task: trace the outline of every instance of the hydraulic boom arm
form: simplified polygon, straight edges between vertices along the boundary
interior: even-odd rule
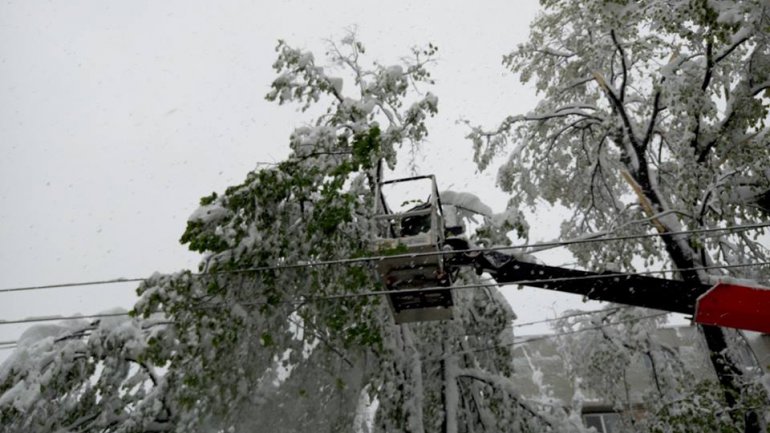
[[[569,269],[515,260],[511,257],[500,253],[487,253],[476,256],[474,265],[478,271],[488,272],[499,283],[513,283],[520,282],[524,285],[558,291],[579,294],[591,299],[687,314],[694,314],[698,297],[709,290],[712,286],[646,276],[622,274],[611,272],[594,272]]]
[[[450,266],[474,266],[478,273],[487,272],[499,283],[514,283],[557,291],[578,294],[590,299],[692,315],[694,320],[699,323],[770,333],[770,289],[758,286],[725,282],[712,286],[703,284],[638,275],[609,272],[593,272],[569,269],[516,260],[511,256],[497,252],[464,252],[448,259]]]

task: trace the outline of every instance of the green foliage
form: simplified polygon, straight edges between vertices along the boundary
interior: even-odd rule
[[[212,192],[212,194],[208,196],[205,196],[200,199],[200,204],[201,206],[205,206],[211,204],[216,200],[218,196],[216,192]]]
[[[220,237],[206,230],[206,225],[200,221],[188,221],[187,226],[184,233],[180,239],[180,242],[189,244],[189,249],[193,251],[202,252],[210,251],[215,252],[220,252],[225,250],[228,246],[227,242]]]
[[[374,125],[363,134],[357,134],[354,138],[352,146],[352,153],[354,170],[358,170],[358,167],[368,170],[373,169],[380,153],[380,131],[379,126]]]
[[[416,147],[427,134],[426,119],[437,112],[437,97],[411,90],[432,81],[427,67],[437,48],[415,49],[404,65],[362,65],[363,45],[350,36],[330,47],[331,61],[354,79],[358,94],[343,93],[342,81],[317,65],[313,55],[278,42],[275,79],[266,98],[280,103],[299,102],[303,110],[319,102],[329,105],[323,115],[295,129],[289,140],[290,156],[278,165],[249,172],[241,183],[200,199],[201,206],[190,218],[180,241],[203,256],[198,272],[186,271],[147,278],[136,291],[140,297],[128,321],[71,331],[58,340],[46,339],[29,349],[43,360],[56,359],[51,365],[26,365],[22,356],[0,376],[0,395],[15,386],[37,393],[30,409],[0,404],[0,422],[20,431],[101,431],[106,432],[175,431],[338,431],[349,427],[363,393],[378,401],[376,430],[434,430],[441,425],[443,377],[436,363],[421,354],[439,355],[445,346],[476,348],[507,341],[512,314],[494,289],[458,295],[456,321],[395,326],[382,296],[346,296],[382,287],[372,264],[345,266],[308,266],[316,263],[371,255],[374,248],[371,218],[374,186],[382,162],[394,168],[398,149],[406,142]],[[508,374],[510,366],[508,350],[484,351],[453,360],[458,367]],[[475,396],[501,394],[495,415],[505,419],[498,426],[518,416],[515,393],[474,384]],[[457,409],[457,423],[477,432],[483,427],[477,413]],[[468,336],[466,330],[493,322],[490,332]],[[384,253],[403,253],[407,247],[399,245]],[[296,396],[307,397],[298,406]]]
[[[663,220],[669,229],[715,227],[766,219],[755,199],[770,187],[770,177],[760,162],[770,158],[766,130],[768,100],[761,98],[770,77],[768,65],[768,19],[763,2],[656,1],[624,2],[601,0],[582,2],[551,0],[543,2],[543,12],[533,23],[529,39],[506,56],[503,62],[525,83],[534,83],[542,99],[534,111],[505,118],[495,129],[472,128],[469,137],[474,144],[476,162],[483,170],[511,143],[517,144],[497,175],[502,188],[512,194],[511,209],[542,202],[559,203],[575,212],[561,227],[564,238],[611,230],[630,235],[645,232]],[[632,257],[642,258],[646,265],[671,259],[680,268],[707,255],[729,263],[763,261],[768,253],[765,247],[737,236],[728,239],[705,238],[702,243],[662,246],[651,240],[618,243],[607,249],[597,244],[571,247],[582,265],[597,267],[616,262],[633,271]],[[659,220],[649,218],[662,212],[672,216]],[[640,201],[635,191],[636,185],[646,197]]]
[[[336,100],[328,116],[315,123],[322,126],[298,128],[291,136],[291,157],[278,165],[249,173],[243,183],[201,199],[201,207],[190,220],[181,239],[191,250],[208,254],[201,266],[204,275],[186,273],[150,280],[138,289],[142,297],[135,314],[146,318],[162,310],[175,324],[154,336],[146,358],[170,367],[167,376],[175,399],[199,414],[213,414],[226,420],[237,415],[236,407],[247,402],[251,391],[242,389],[243,382],[255,387],[283,353],[303,353],[304,347],[322,342],[314,351],[338,347],[351,355],[383,351],[382,302],[372,297],[342,298],[332,302],[300,302],[333,294],[370,290],[376,283],[371,269],[358,267],[299,268],[288,271],[243,272],[247,268],[280,266],[296,262],[366,256],[371,251],[369,221],[373,189],[367,180],[382,158],[393,160],[392,147],[405,139],[420,140],[424,128],[422,111],[435,112],[435,100],[410,106],[408,114],[391,117],[407,119],[404,124],[388,124],[386,133],[377,119],[387,121],[391,116],[376,116],[371,107],[399,106],[409,84],[425,79],[422,63],[415,63],[396,77],[385,68],[374,74],[383,79],[356,106],[340,96],[341,83],[316,67],[313,56],[279,43],[275,69],[281,73],[267,98],[281,103],[297,100],[308,106],[326,95]],[[282,365],[296,367],[304,362],[292,355]],[[193,427],[200,420],[197,415],[184,422]],[[376,104],[383,97],[389,104]],[[233,355],[240,360],[233,365]],[[347,393],[347,387],[336,386]]]
[[[770,86],[770,18],[764,1],[584,1],[546,0],[543,12],[532,22],[530,38],[504,58],[504,63],[524,83],[533,83],[542,100],[527,114],[507,116],[493,129],[471,128],[470,135],[479,169],[486,169],[499,154],[509,153],[497,176],[500,186],[512,196],[508,207],[514,211],[546,202],[567,207],[573,214],[561,223],[561,238],[570,239],[596,233],[628,236],[759,223],[767,219],[760,203],[764,192],[770,190],[770,145],[766,122],[770,101],[761,96]],[[573,245],[569,248],[581,266],[595,269],[680,268],[680,278],[704,283],[727,275],[764,282],[770,280],[769,271],[750,267],[728,271],[687,271],[683,269],[727,265],[742,265],[766,261],[770,255],[767,245],[741,233],[716,236],[688,236]],[[719,364],[738,369],[724,354],[725,331],[715,331],[706,340],[724,394],[702,393],[693,397],[686,411],[661,412],[661,431],[731,431],[742,422],[740,413],[714,412],[731,401],[723,396],[747,396],[751,383],[737,384],[733,373],[725,374]],[[630,330],[604,351],[573,359],[576,364],[590,358],[585,370],[593,374],[597,384],[609,389],[621,382],[620,374],[630,357],[627,344],[636,334]],[[766,394],[757,406],[766,411],[770,404]]]

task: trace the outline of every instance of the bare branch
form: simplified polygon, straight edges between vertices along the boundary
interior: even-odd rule
[[[587,119],[592,119],[598,121],[602,121],[601,117],[595,116],[578,109],[566,108],[565,107],[556,110],[562,110],[538,115],[529,115],[523,116],[518,120],[533,121],[540,121],[552,119],[556,118],[560,118],[572,116],[579,116],[583,117]]]
[[[708,87],[713,73],[713,68],[715,64],[713,57],[713,44],[711,40],[708,40],[706,47],[706,69],[704,74],[704,78],[701,86],[701,90],[705,91]]]
[[[766,81],[764,82],[756,85],[751,88],[749,92],[752,96],[756,96],[757,95],[763,91],[769,89],[770,87],[770,81]]]
[[[594,78],[592,77],[585,77],[571,82],[566,85],[566,86],[561,88],[560,91],[565,91],[581,85],[585,84],[594,80]]]
[[[622,79],[619,99],[622,104],[625,99],[625,92],[627,81],[627,70],[628,66],[625,52],[622,47],[618,40],[614,28],[610,33],[614,44],[619,52],[621,58],[622,74]]]
[[[529,413],[532,416],[540,420],[552,428],[554,427],[551,421],[522,401],[518,393],[514,391],[514,387],[506,382],[502,382],[507,379],[500,377],[495,377],[484,371],[465,369],[460,369],[456,377],[459,378],[466,378],[479,381],[506,393],[515,401],[517,406]]]
[[[728,47],[719,54],[714,60],[714,64],[716,65],[733,52],[742,44],[749,40],[749,36],[745,36]]]
[[[642,150],[641,146],[636,137],[629,117],[622,102],[615,93],[609,86],[600,73],[598,71],[594,73],[594,77],[604,91],[611,105],[620,117],[628,139],[634,150],[639,154],[644,153],[639,151]]]
[[[654,134],[654,130],[658,115],[661,111],[660,104],[661,91],[658,89],[655,93],[653,104],[653,108],[646,133],[644,138],[642,142],[642,147],[645,151],[650,143]],[[660,81],[662,82],[665,78]]]

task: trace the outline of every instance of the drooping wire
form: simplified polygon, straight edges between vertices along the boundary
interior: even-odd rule
[[[608,325],[596,325],[594,326],[582,328],[575,330],[525,338],[521,340],[515,341],[512,343],[513,345],[543,340],[552,338],[556,338],[567,335],[594,330],[599,330],[606,327]],[[664,316],[673,313],[665,312],[660,312],[652,314],[646,315],[609,323],[610,326],[614,326],[624,324],[650,319]],[[593,313],[605,312],[610,310],[600,310]],[[558,319],[567,318],[571,316],[566,316]]]
[[[611,326],[615,326],[663,316],[672,313],[664,312],[661,312],[652,314],[604,324],[595,326],[582,328],[575,330],[537,336],[502,344],[492,345],[480,348],[449,352],[442,354],[441,358],[433,359],[436,361],[444,359],[448,356],[452,356],[476,353],[501,349],[543,340],[547,340],[594,330],[599,330]],[[596,313],[602,312],[606,310],[593,311]],[[561,320],[561,317],[553,320]]]
[[[29,291],[47,289],[67,288],[74,287],[79,287],[95,285],[110,284],[134,282],[142,282],[148,280],[148,278],[138,278],[117,278],[113,279],[82,282],[62,283],[46,285],[19,287],[6,288],[0,289],[0,293],[14,292]]]
[[[663,312],[616,322],[609,323],[595,327],[585,328],[575,331],[571,331],[546,335],[515,341],[511,343],[478,349],[469,352],[478,352],[492,350],[503,347],[506,347],[538,340],[552,338],[590,330],[600,329],[604,327],[617,325],[650,318],[662,316],[671,313]],[[522,327],[542,323],[548,323],[575,317],[583,316],[615,311],[632,308],[627,306],[621,306],[602,309],[598,310],[584,311],[566,314],[553,318],[536,321],[514,324],[510,327]],[[130,313],[114,313],[101,315],[97,314],[93,315],[72,317],[72,319],[83,318],[90,318],[128,316]],[[18,346],[19,341],[5,341],[0,343],[0,350],[13,349]],[[51,318],[44,318],[40,320],[64,320],[67,318],[61,318],[57,319]],[[170,324],[174,322],[158,322],[161,324]],[[457,352],[456,354],[462,354],[466,352]]]
[[[395,289],[336,294],[332,295],[309,297],[291,301],[257,302],[243,302],[238,304],[242,306],[249,306],[281,304],[299,305],[314,302],[330,301],[339,299],[419,292],[435,290],[473,290],[514,285],[524,285],[540,283],[593,280],[608,278],[614,278],[647,275],[657,273],[664,273],[701,270],[763,266],[770,265],[770,261],[751,264],[744,264],[713,266],[709,266],[628,273],[619,273],[544,279],[535,279],[504,282],[467,284],[448,287],[440,286],[409,289]],[[12,324],[45,322],[54,321],[123,316],[129,315],[129,313],[107,313],[101,314],[66,316],[34,317],[12,320],[0,320],[0,326]],[[206,308],[229,305],[227,304],[212,304]]]
[[[628,305],[623,305],[621,306],[604,308],[596,310],[579,311],[579,312],[565,314],[557,317],[527,322],[517,323],[515,321],[516,319],[510,321],[510,325],[506,328],[499,328],[499,327],[483,329],[476,332],[470,332],[459,335],[465,337],[476,337],[488,334],[492,332],[499,332],[507,328],[516,329],[539,324],[544,324],[566,319],[601,313],[607,313],[631,309],[636,307]],[[668,313],[671,314],[682,314],[680,313]]]
[[[77,320],[82,319],[91,319],[115,317],[129,316],[128,312],[123,313],[102,313],[86,315],[58,316],[33,317],[11,320],[0,320],[0,325],[5,325],[29,323],[35,323],[55,321]]]
[[[613,273],[572,277],[564,277],[540,279],[525,279],[516,281],[504,282],[499,282],[488,284],[475,284],[459,285],[448,287],[439,286],[411,289],[385,290],[338,294],[321,297],[312,297],[304,298],[308,301],[326,299],[338,299],[363,296],[367,296],[384,295],[402,293],[410,293],[434,290],[444,290],[448,289],[457,290],[463,290],[504,286],[511,285],[527,285],[531,284],[576,281],[585,281],[612,278],[621,278],[625,277],[672,273],[687,271],[726,269],[765,266],[770,265],[770,261],[748,264],[718,265],[648,271],[643,271],[627,273]]]
[[[576,317],[578,317],[595,314],[602,312],[610,312],[628,309],[634,307],[628,306],[619,306],[617,307],[612,307],[598,310],[584,311],[562,315],[555,318],[545,319],[534,321],[518,323],[513,323],[512,328],[526,327],[538,324],[549,323],[560,320]]]
[[[500,252],[521,249],[564,246],[578,244],[612,242],[617,241],[704,233],[745,231],[760,228],[770,227],[770,222],[719,228],[706,228],[663,233],[654,233],[608,237],[597,235],[593,237],[561,241],[546,242],[531,244],[448,251],[437,251],[380,256],[373,256],[281,265],[264,266],[204,273],[192,273],[193,276],[212,276],[216,275],[265,272],[277,270],[285,270],[335,265],[342,265],[364,263],[389,259],[412,259],[422,257],[456,255],[473,253],[494,252]],[[119,278],[102,280],[4,288],[0,289],[1,293],[88,286],[97,285],[147,281],[150,278],[133,277],[135,278]]]

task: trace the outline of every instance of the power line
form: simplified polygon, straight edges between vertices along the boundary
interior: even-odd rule
[[[553,318],[527,322],[519,323],[513,323],[512,328],[516,328],[529,326],[537,324],[548,323],[560,320],[594,314],[602,312],[610,312],[622,310],[631,308],[633,307],[627,306],[621,306],[619,307],[614,307],[597,310],[585,311],[563,315],[558,317]]]
[[[54,321],[71,320],[94,318],[130,316],[130,313],[106,313],[102,314],[83,315],[67,316],[35,317],[11,321],[0,321],[0,325],[7,324],[28,323]],[[536,324],[547,323],[569,318],[595,314],[602,312],[609,312],[631,308],[628,306],[623,306],[619,307],[614,307],[597,310],[585,311],[563,315],[558,317],[529,322],[517,323],[512,323],[511,328],[516,328],[530,326]],[[19,342],[13,339],[8,341],[0,341],[0,346],[15,345]],[[172,321],[162,321],[154,324],[172,324]],[[6,347],[0,347],[1,350]]]
[[[669,314],[664,312],[630,319],[587,328],[582,328],[578,330],[546,335],[517,341],[507,344],[487,347],[470,351],[453,353],[454,354],[459,354],[486,351],[544,339],[552,338],[592,330],[600,329],[604,327],[627,323]],[[631,308],[629,307],[614,307],[599,310],[585,311],[576,313],[572,313],[549,319],[512,325],[512,327],[523,326],[540,323],[552,322],[569,318],[607,312],[611,312]],[[115,313],[111,314],[97,314],[86,316],[69,317],[70,319],[85,318],[111,317],[120,316],[128,316],[128,313]],[[0,350],[13,349],[18,347],[19,340],[0,342]],[[42,321],[55,320],[65,320],[69,318],[47,318],[33,319]],[[173,322],[163,322],[163,324],[169,324]],[[8,322],[0,322],[2,324]]]
[[[551,339],[574,334],[595,330],[599,330],[611,326],[615,326],[630,323],[671,314],[667,312],[661,312],[620,321],[612,322],[600,325],[552,334],[534,337],[516,341],[509,343],[489,346],[477,349],[472,349],[461,351],[442,354],[443,356],[438,360],[443,359],[447,356],[459,355],[484,352],[508,347],[512,347],[532,342]]]
[[[585,311],[563,315],[553,318],[545,319],[534,321],[519,323],[512,323],[510,328],[519,328],[543,323],[547,323],[570,318],[596,314],[603,312],[609,312],[633,308],[629,306],[623,306],[619,307],[614,307],[597,310]],[[0,325],[15,323],[22,323],[69,320],[74,320],[86,318],[116,317],[123,316],[129,316],[129,313],[115,313],[111,314],[96,314],[84,316],[64,316],[50,317],[32,318],[15,321],[0,321]],[[9,341],[0,341],[0,350],[16,347],[18,341],[11,340]],[[171,324],[174,322],[166,321],[161,324]],[[2,346],[14,345],[12,347],[2,347]]]
[[[624,305],[626,306],[611,307],[594,310],[582,311],[574,313],[566,314],[552,318],[545,319],[534,321],[518,323],[515,323],[515,319],[509,322],[511,323],[510,328],[513,329],[539,324],[548,323],[570,318],[596,314],[630,309],[636,307]],[[463,334],[463,336],[472,337],[483,335],[501,329],[498,327],[496,328],[489,328],[483,329],[477,332]]]
[[[327,301],[348,298],[410,293],[437,290],[470,290],[515,285],[523,285],[548,282],[576,281],[646,275],[658,273],[666,273],[686,271],[762,266],[770,265],[770,261],[751,264],[744,264],[696,267],[688,268],[638,272],[632,273],[624,273],[593,275],[586,276],[523,280],[499,283],[480,283],[446,287],[439,286],[409,289],[396,289],[368,291],[353,293],[345,293],[323,296],[309,297],[299,300],[273,302],[272,304],[284,304],[299,305],[311,302]],[[66,316],[57,316],[35,317],[6,321],[0,320],[0,326],[11,324],[29,323],[109,317],[128,316],[130,313],[106,313],[101,314]],[[263,302],[241,302],[240,305],[245,306],[266,305],[271,303],[262,301]],[[213,304],[207,308],[229,305],[224,303]]]
[[[61,316],[30,317],[28,318],[12,320],[0,320],[0,326],[13,324],[34,323],[57,321],[102,318],[114,317],[129,316],[128,312],[124,313],[105,313],[85,315]]]
[[[58,337],[53,340],[56,343],[67,340],[91,336],[96,327],[93,323],[87,327]],[[81,318],[85,317],[90,318],[109,317],[128,316],[130,313],[104,313],[85,316],[80,316],[70,317],[73,319]],[[13,349],[18,347],[20,340],[0,341],[0,350]],[[162,320],[142,324],[141,327],[144,330],[160,325],[172,324],[174,322]],[[40,318],[42,320],[65,320],[68,318]]]
[[[770,222],[764,223],[717,228],[706,228],[663,233],[654,233],[608,237],[596,237],[531,244],[460,250],[442,251],[373,256],[281,265],[264,266],[204,273],[192,273],[193,276],[213,276],[226,274],[255,273],[277,270],[297,269],[342,264],[353,264],[380,261],[386,259],[410,259],[422,257],[452,255],[487,252],[497,252],[531,248],[550,247],[589,243],[597,243],[649,238],[703,233],[744,231],[759,228],[770,227]],[[132,282],[143,282],[150,278],[118,278],[105,280],[16,287],[0,289],[1,293],[75,287]]]
[[[615,326],[617,325],[631,323],[639,321],[664,316],[670,314],[669,312],[660,312],[653,314],[647,315],[610,323],[602,325],[598,325],[590,327],[582,328],[575,330],[527,338],[518,341],[514,341],[511,345],[516,345],[526,343],[554,338],[594,330],[599,330],[609,326]]]
[[[46,289],[66,288],[106,284],[124,283],[133,282],[142,282],[147,280],[149,278],[117,278],[108,280],[81,282],[67,283],[63,283],[47,285],[32,286],[9,288],[0,289],[0,293],[12,292],[27,291]]]
[[[365,296],[386,295],[391,294],[420,292],[434,290],[463,290],[479,288],[485,288],[512,285],[525,285],[539,283],[594,280],[610,278],[620,278],[632,276],[638,276],[651,275],[661,273],[673,273],[687,271],[723,269],[753,267],[770,265],[770,261],[749,264],[719,265],[649,271],[644,271],[628,273],[618,273],[591,275],[576,277],[565,277],[541,279],[534,279],[505,282],[500,282],[488,284],[472,284],[446,287],[442,286],[437,286],[415,289],[383,290],[340,294],[324,296],[325,297],[306,298],[307,301],[318,300],[326,300]]]

